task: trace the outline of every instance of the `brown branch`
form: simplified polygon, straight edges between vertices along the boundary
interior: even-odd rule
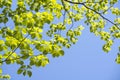
[[[74,2],[66,0],[63,0],[72,4],[78,4],[82,5],[88,9],[94,12],[99,15],[105,20],[109,22],[115,26],[120,30],[120,27],[118,26],[116,25],[118,24],[116,24],[102,15],[102,14],[87,6],[83,3],[78,2]]]
[[[99,15],[105,20],[109,22],[114,25],[120,30],[120,27],[116,26],[118,25],[116,24],[107,18],[105,17],[101,14],[93,9],[92,9],[88,7],[84,4],[83,5],[83,6],[92,11],[98,14]]]
[[[22,43],[30,34],[28,33],[25,38],[23,38],[15,49],[13,50],[12,51],[7,57],[4,61],[1,62],[5,62],[15,51],[19,48]],[[32,27],[31,27],[30,31],[34,28]]]
[[[102,0],[99,2],[74,2],[66,0],[63,0],[73,4],[82,4],[93,3],[98,3],[102,2]]]

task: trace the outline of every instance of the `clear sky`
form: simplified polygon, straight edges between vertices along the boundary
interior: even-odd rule
[[[33,73],[32,77],[30,78],[26,76],[25,77],[22,75],[17,75],[17,73],[16,72],[19,66],[17,65],[4,65],[2,66],[3,70],[4,75],[5,74],[7,73],[11,75],[11,80],[120,80],[120,65],[115,63],[115,59],[117,55],[118,49],[118,45],[120,45],[120,43],[119,41],[115,41],[114,46],[113,44],[112,49],[108,54],[103,52],[102,49],[102,47],[104,43],[104,41],[100,40],[100,38],[95,36],[91,33],[89,31],[89,27],[88,27],[85,25],[84,24],[85,28],[82,33],[83,34],[79,37],[79,41],[69,49],[64,49],[65,51],[65,55],[62,57],[57,58],[53,58],[50,56],[49,55],[50,60],[50,64],[49,64],[44,68],[39,68],[33,67],[32,71]],[[116,7],[119,7],[120,9],[120,7],[117,3]],[[109,19],[111,15],[108,15]],[[110,26],[110,24],[107,24],[107,26]]]

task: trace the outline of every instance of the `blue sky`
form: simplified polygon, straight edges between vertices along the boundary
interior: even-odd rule
[[[118,49],[118,45],[120,45],[119,41],[117,40],[112,47],[112,49],[108,54],[103,52],[102,49],[102,47],[105,42],[99,39],[101,38],[94,36],[95,35],[89,32],[89,26],[88,28],[85,24],[84,26],[86,27],[83,31],[81,36],[79,37],[79,41],[69,49],[64,49],[65,51],[65,55],[62,57],[57,58],[53,58],[49,55],[50,60],[50,64],[48,65],[44,68],[39,68],[33,67],[32,71],[33,73],[32,77],[30,78],[26,76],[25,77],[22,75],[17,75],[17,73],[16,72],[19,66],[17,65],[4,65],[2,66],[3,70],[4,75],[5,74],[7,73],[11,75],[11,80],[120,80],[120,65],[115,63],[115,59],[117,55]],[[120,8],[120,6],[116,5],[116,6]],[[108,15],[109,19],[111,15]],[[107,24],[107,26],[110,26],[110,24]]]

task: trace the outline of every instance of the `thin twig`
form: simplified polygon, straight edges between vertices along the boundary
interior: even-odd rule
[[[25,57],[29,55],[25,55],[23,56],[14,58],[9,60],[10,59],[6,59],[2,61],[0,61],[0,63],[2,63],[8,61],[20,59]],[[35,46],[32,50],[33,52],[35,50]],[[34,56],[36,56],[35,54]],[[11,55],[12,55],[12,54],[11,53]]]
[[[9,60],[9,59],[4,60],[0,62],[1,63],[8,61],[20,59],[26,56],[22,56],[20,57],[14,58]]]
[[[101,13],[102,14],[106,12],[110,9],[112,9],[110,8],[114,6],[112,4],[109,8]]]
[[[17,47],[11,52],[3,62],[7,61],[10,56],[19,48],[22,43],[29,35],[29,33],[25,38],[21,40]]]
[[[64,27],[65,23],[66,11],[64,11],[63,16],[63,25]]]
[[[63,0],[61,0],[62,2],[63,7],[64,9],[67,13],[72,22],[72,24],[70,28],[69,29],[69,30],[73,27],[74,23],[73,19],[72,18],[72,17],[69,12],[66,8]]]

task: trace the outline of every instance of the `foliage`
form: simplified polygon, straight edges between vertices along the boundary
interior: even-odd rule
[[[0,0],[0,10],[1,8],[0,17],[0,34],[1,38],[0,43],[0,65],[3,65],[4,63],[9,64],[16,64],[20,65],[20,67],[17,72],[17,74],[23,74],[24,76],[27,75],[30,77],[32,76],[32,66],[41,67],[45,67],[49,62],[47,55],[50,54],[54,57],[64,56],[64,52],[63,47],[69,48],[78,41],[78,36],[80,36],[81,32],[84,28],[82,25],[74,26],[74,24],[80,22],[78,21],[82,21],[90,27],[90,32],[95,34],[96,36],[100,36],[102,41],[103,39],[106,43],[103,46],[103,51],[107,52],[108,53],[111,49],[111,47],[114,43],[115,39],[120,39],[120,9],[113,6],[119,1],[117,0],[16,0],[15,4],[14,5],[13,0]],[[104,17],[110,13],[115,16],[114,21],[107,19],[109,18]],[[120,63],[120,52],[119,54],[115,62]],[[113,25],[111,26],[106,26],[107,22],[108,22]],[[29,61],[29,65],[25,63],[26,60]],[[16,6],[14,10],[13,6]],[[10,26],[9,23],[13,23]],[[45,35],[47,39],[44,38]],[[58,20],[60,21],[55,21]],[[34,53],[37,52],[39,53]],[[2,77],[2,72],[1,75]],[[120,51],[120,47],[119,50]]]

